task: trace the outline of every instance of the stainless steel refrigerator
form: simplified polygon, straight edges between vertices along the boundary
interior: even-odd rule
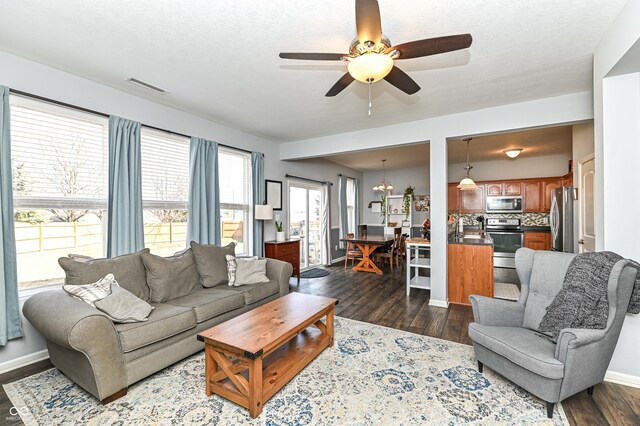
[[[564,187],[553,190],[552,195],[550,217],[550,222],[552,241],[552,250],[562,252],[573,253],[574,249],[573,234],[573,188],[569,187]]]

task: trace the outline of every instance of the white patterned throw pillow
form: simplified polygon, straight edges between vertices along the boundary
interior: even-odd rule
[[[266,274],[266,259],[259,259],[258,257],[240,258],[230,255],[226,255],[228,279],[228,286],[238,286],[263,283],[270,282]]]
[[[100,300],[110,295],[112,285],[119,286],[113,274],[109,274],[94,283],[81,285],[64,285],[63,288],[68,294],[87,303],[95,308],[95,302]]]

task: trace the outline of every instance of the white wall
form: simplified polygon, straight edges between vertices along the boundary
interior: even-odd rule
[[[181,133],[211,139],[223,144],[252,151],[259,151],[265,153],[265,178],[283,181],[284,208],[281,216],[286,224],[288,199],[285,174],[291,174],[314,179],[333,182],[332,193],[332,222],[337,227],[337,179],[340,172],[354,177],[363,178],[361,173],[322,159],[316,159],[303,162],[287,162],[279,160],[279,146],[275,142],[123,92],[95,82],[28,60],[0,51],[0,84],[19,90],[106,113],[120,116],[139,121],[146,124]],[[24,319],[26,326],[26,338],[11,341],[4,347],[0,347],[0,370],[12,366],[12,362],[21,357],[39,356],[38,352],[45,349],[44,341]],[[272,220],[265,226],[265,239],[275,239],[275,230]],[[20,298],[25,299],[26,293]]]
[[[414,194],[419,195],[429,195],[430,188],[429,175],[429,164],[423,166],[410,168],[396,169],[390,169],[385,171],[386,179],[394,185],[393,195],[403,195],[406,188],[409,186],[415,187]],[[380,195],[375,193],[372,188],[380,183],[383,178],[383,174],[381,170],[379,171],[367,171],[363,173],[363,187],[362,191],[363,197],[363,223],[376,225],[382,223],[382,217],[380,213],[373,213],[367,208],[368,202],[380,199]],[[427,217],[427,212],[414,212],[412,216],[412,225],[420,225]]]
[[[640,215],[640,199],[629,184],[640,180],[640,169],[637,165],[637,160],[640,156],[640,128],[640,84],[638,74],[640,63],[626,65],[635,73],[619,76],[615,75],[615,65],[629,60],[632,47],[640,41],[640,1],[634,0],[628,2],[597,47],[594,56],[594,115],[596,170],[596,246],[598,250],[611,250],[636,260],[640,260],[640,227],[629,226],[629,221]],[[627,315],[618,344],[609,368],[614,378],[640,386],[640,345],[638,341],[640,334],[640,315]]]
[[[499,160],[474,162],[476,161],[470,161],[473,168],[470,173],[471,177],[475,180],[482,181],[491,180],[514,179],[561,176],[568,173],[568,165],[571,158],[571,154],[559,154],[555,155],[525,158],[517,158],[512,160],[507,158]],[[448,172],[449,182],[458,182],[465,177],[466,173],[464,169],[466,163],[455,163],[448,166]]]

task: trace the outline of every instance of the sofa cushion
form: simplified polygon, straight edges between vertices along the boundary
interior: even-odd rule
[[[567,253],[536,251],[534,255],[528,293],[525,308],[525,313],[523,323],[523,327],[535,330],[539,328],[540,323],[546,312],[547,308],[561,289],[563,285],[565,275],[568,267],[575,255]]]
[[[253,304],[276,294],[278,294],[280,289],[278,280],[274,279],[264,283],[249,285],[238,287],[228,287],[234,291],[244,294],[244,300],[247,305]]]
[[[473,341],[504,357],[523,368],[541,376],[551,379],[561,379],[564,375],[564,364],[555,358],[555,351],[556,345],[535,331],[519,327],[487,326],[472,322],[469,326],[469,336]]]
[[[200,276],[200,284],[204,287],[213,287],[222,284],[226,284],[228,281],[226,255],[235,255],[235,243],[231,243],[225,247],[221,247],[214,245],[207,245],[199,244],[194,241],[190,242],[195,260],[197,270]]]
[[[143,253],[148,253],[150,249],[145,249],[137,253],[129,254],[107,259],[96,259],[81,261],[66,257],[59,258],[58,262],[65,272],[65,284],[75,285],[95,282],[104,277],[108,274],[112,273],[119,285],[143,300],[148,301],[150,293],[146,283],[146,277],[145,268],[141,257]]]
[[[191,248],[179,254],[168,257],[163,257],[148,253],[143,253],[142,256],[143,263],[146,270],[146,281],[150,291],[150,298],[151,302],[163,302],[190,294],[199,286],[199,276],[197,271],[193,254]]]
[[[106,314],[114,323],[127,323],[147,321],[148,317],[154,308],[146,302],[140,299],[128,291],[116,285],[113,285],[111,294],[95,302],[95,307]]]
[[[226,255],[228,278],[228,286],[239,286],[253,284],[265,283],[269,281],[266,275],[266,267],[267,259],[259,259],[258,257],[242,258],[237,258],[232,255]]]
[[[194,310],[190,308],[171,305],[165,303],[151,304],[155,308],[151,313],[146,322],[141,322],[120,324],[116,324],[115,327],[118,333],[123,352],[129,352],[178,334],[185,331],[196,327],[196,316]]]
[[[113,274],[107,274],[106,276],[94,283],[79,285],[69,285],[67,284],[63,285],[63,290],[72,296],[90,305],[95,307],[95,303],[108,296],[112,293],[112,287],[118,287],[118,283],[115,279]]]
[[[245,299],[242,293],[239,293],[232,290],[219,288],[213,288],[211,289],[204,289],[196,291],[186,296],[168,301],[167,303],[176,306],[193,308],[195,312],[197,323],[200,323],[232,310],[240,308],[245,306]]]

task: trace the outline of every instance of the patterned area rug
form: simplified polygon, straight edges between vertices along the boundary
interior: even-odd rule
[[[486,368],[484,375],[477,372],[473,349],[469,346],[342,318],[336,318],[336,338],[334,347],[327,349],[278,393],[266,403],[262,414],[253,421],[246,410],[217,396],[206,397],[204,390],[204,356],[201,352],[158,373],[130,387],[127,396],[105,406],[71,382],[55,368],[4,386],[6,392],[15,407],[28,407],[28,412],[21,417],[27,425],[95,424],[104,425],[186,424],[191,425],[324,425],[347,424],[353,425],[430,424],[438,425],[475,424],[499,424],[556,425],[569,424],[559,403],[552,420],[547,419],[544,403]]]

